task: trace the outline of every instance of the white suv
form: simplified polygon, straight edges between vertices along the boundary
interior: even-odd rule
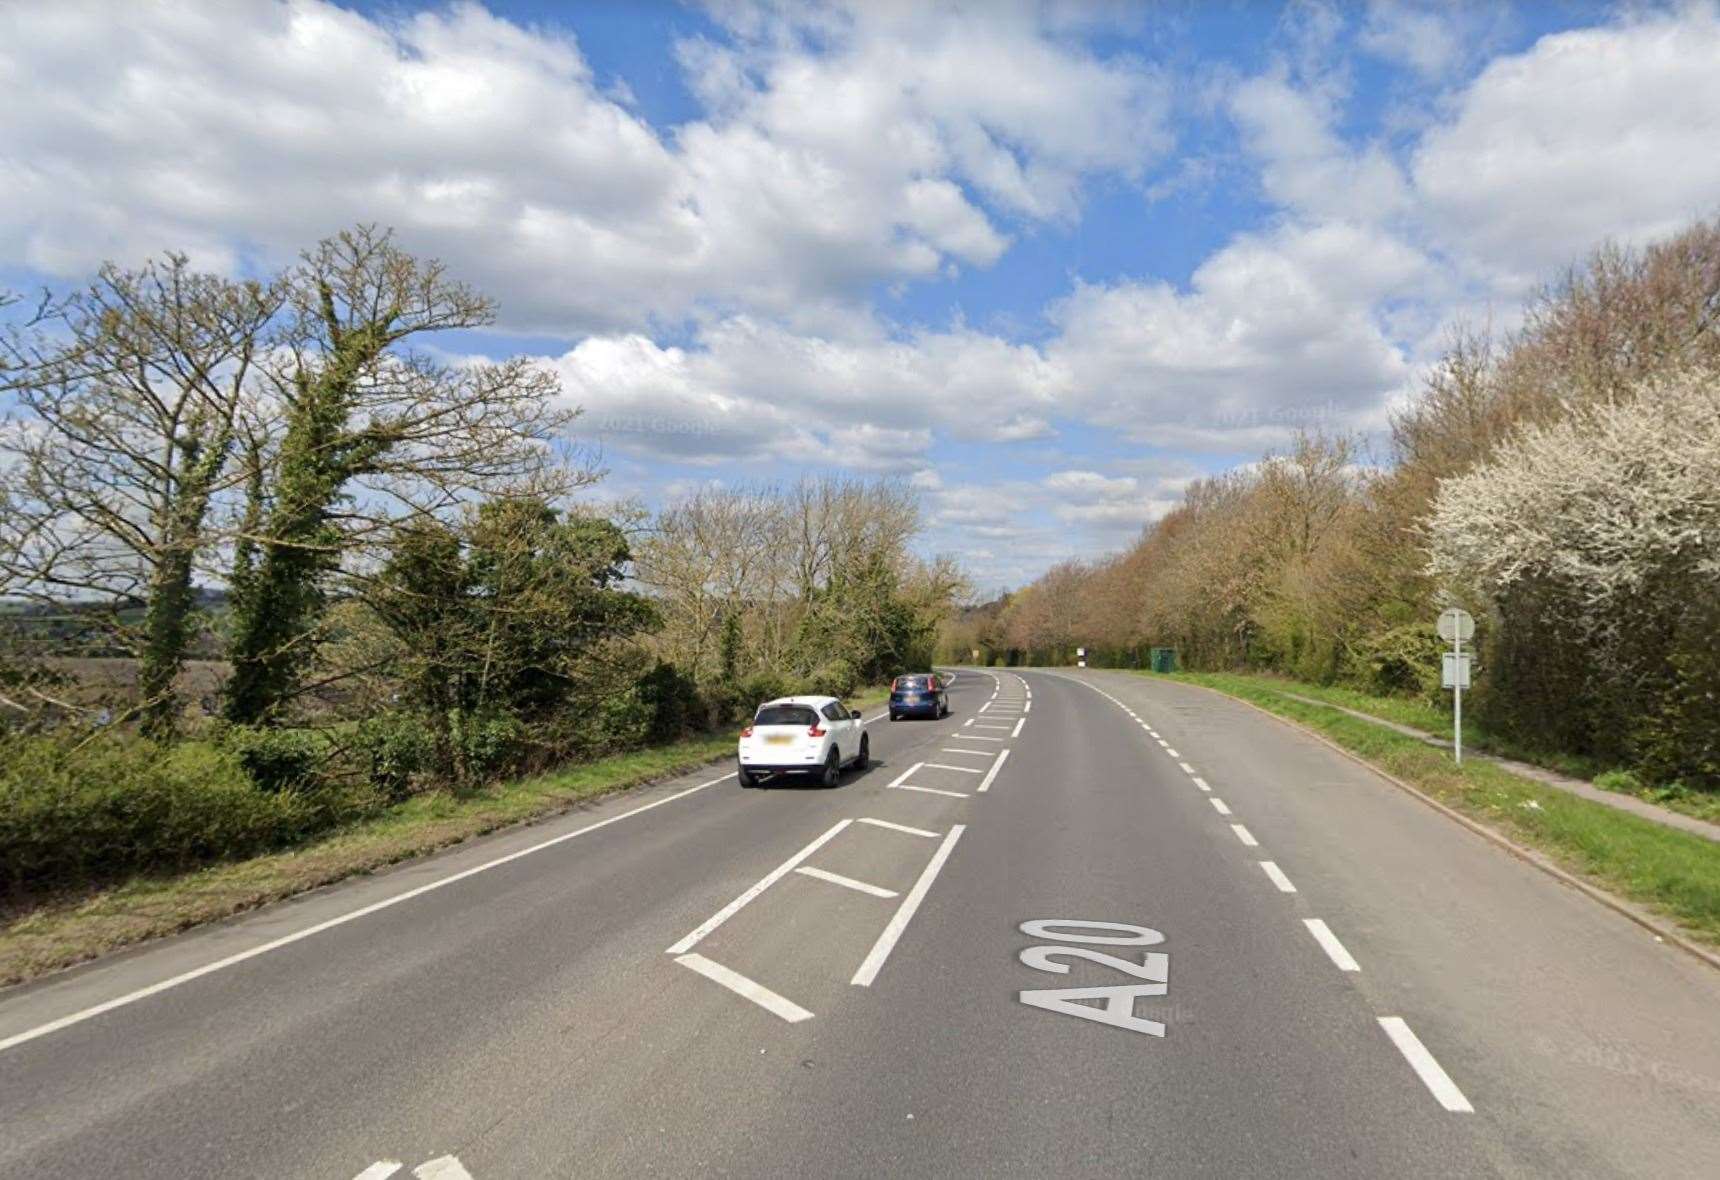
[[[863,770],[869,762],[869,741],[858,710],[849,711],[837,698],[825,696],[796,696],[777,699],[760,706],[751,724],[743,729],[738,743],[739,781],[743,787],[757,786],[768,774],[807,773],[819,775],[822,786],[836,787],[844,764]]]

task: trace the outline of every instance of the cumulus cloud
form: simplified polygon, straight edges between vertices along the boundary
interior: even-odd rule
[[[479,286],[503,292],[510,325],[572,334],[642,328],[713,306],[815,320],[856,304],[876,281],[936,277],[950,263],[986,266],[1009,241],[972,193],[981,192],[1017,220],[1073,217],[1083,178],[1103,172],[1135,176],[1165,144],[1162,85],[1137,63],[1099,62],[1030,7],[977,14],[915,6],[812,10],[825,27],[814,45],[802,17],[762,8],[728,8],[736,43],[688,47],[684,57],[710,114],[666,134],[647,124],[592,73],[574,38],[515,25],[470,2],[377,20],[319,0],[206,4],[73,2],[0,7],[0,82],[10,116],[0,126],[0,256],[55,275],[79,275],[101,260],[185,248],[202,264],[230,269],[251,255],[272,263],[344,224],[363,219],[397,226],[409,247],[439,254]]]

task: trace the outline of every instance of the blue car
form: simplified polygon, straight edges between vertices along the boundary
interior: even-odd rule
[[[935,719],[948,715],[947,686],[936,674],[901,675],[893,681],[889,703],[889,717],[892,722],[904,716],[927,716]]]

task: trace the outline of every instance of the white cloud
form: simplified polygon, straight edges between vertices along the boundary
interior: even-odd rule
[[[1430,131],[1414,154],[1414,182],[1429,219],[1448,249],[1491,278],[1496,288],[1514,295],[1607,238],[1634,244],[1668,233],[1720,205],[1720,18],[1706,6],[1544,37],[1525,53],[1494,60],[1455,101],[1451,121]]]
[[[89,1],[0,6],[0,205],[0,257],[58,275],[80,275],[102,259],[186,248],[202,264],[231,269],[243,253],[275,262],[343,225],[362,220],[394,225],[410,247],[439,255],[477,286],[504,293],[507,323],[568,334],[641,327],[715,306],[824,323],[862,299],[875,281],[937,277],[948,263],[992,264],[1009,242],[969,191],[1026,220],[1073,215],[1083,177],[1108,171],[1134,177],[1164,144],[1162,85],[1135,63],[1098,61],[1026,7],[1010,11],[819,9],[826,37],[814,48],[800,23],[760,10],[734,10],[740,43],[689,48],[685,55],[712,114],[662,136],[593,75],[573,38],[510,24],[471,2],[378,21],[322,1],[116,5]]]

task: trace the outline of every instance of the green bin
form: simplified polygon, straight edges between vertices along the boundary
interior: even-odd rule
[[[1176,649],[1167,647],[1153,647],[1149,654],[1151,670],[1156,673],[1170,673],[1176,671]]]

